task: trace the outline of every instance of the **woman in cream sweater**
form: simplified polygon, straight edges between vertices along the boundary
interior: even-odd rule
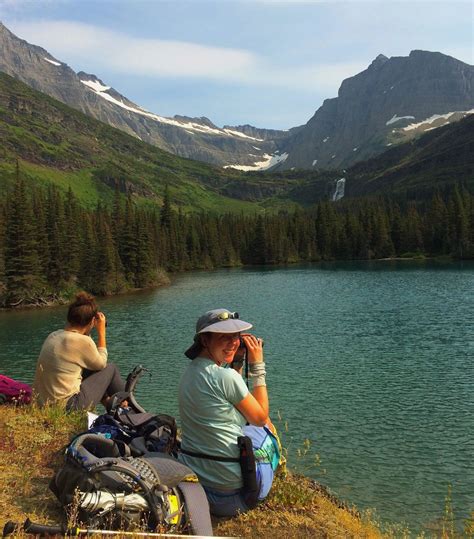
[[[67,410],[92,409],[100,402],[106,403],[107,398],[126,388],[116,365],[107,362],[106,333],[106,316],[98,310],[94,297],[82,291],[76,297],[75,301],[69,306],[65,329],[55,331],[46,338],[37,361],[33,390],[39,404],[43,405],[47,403],[65,406]],[[95,328],[97,332],[97,346],[90,336],[91,331]]]

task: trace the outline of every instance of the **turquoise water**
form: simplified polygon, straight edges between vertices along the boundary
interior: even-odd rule
[[[149,409],[177,415],[176,390],[179,377],[188,362],[181,352],[191,343],[196,316],[210,308],[223,307],[238,311],[243,319],[254,322],[256,334],[264,337],[272,415],[279,422],[293,456],[291,463],[330,487],[333,492],[362,509],[375,507],[380,518],[433,530],[443,513],[449,483],[452,487],[452,499],[458,527],[474,507],[474,385],[473,264],[438,265],[409,262],[343,264],[271,269],[236,269],[178,275],[171,287],[104,300],[101,304],[109,319],[109,355],[124,371],[141,362],[154,373],[140,383],[139,398]],[[0,312],[0,372],[31,382],[38,350],[48,333],[63,325],[65,308],[51,308],[43,311]],[[307,438],[311,446],[306,458],[295,455]]]

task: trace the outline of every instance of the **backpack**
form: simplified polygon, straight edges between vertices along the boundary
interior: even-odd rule
[[[180,444],[177,434],[177,427],[175,418],[165,414],[152,414],[147,412],[136,400],[134,393],[138,382],[143,374],[148,371],[142,365],[138,365],[128,374],[125,386],[125,391],[113,395],[108,404],[107,413],[98,416],[87,431],[93,434],[100,434],[120,444],[127,444],[133,456],[140,456],[150,452],[165,453],[176,457]],[[127,408],[122,408],[121,403],[126,399],[129,403]]]
[[[76,514],[79,522],[93,528],[112,530],[135,530],[145,525],[149,531],[158,530],[162,533],[177,533],[190,532],[197,535],[212,536],[212,526],[206,494],[192,470],[174,458],[163,453],[152,453],[139,457],[131,456],[128,446],[97,434],[85,433],[75,438],[66,450],[65,463],[50,482],[50,488],[70,514]]]
[[[50,484],[50,488],[69,513],[76,514],[79,521],[90,527],[111,530],[137,529],[146,525],[149,531],[191,533],[204,536],[213,536],[208,500],[204,490],[193,471],[175,458],[179,445],[176,422],[172,416],[148,413],[135,401],[134,392],[137,381],[145,370],[139,365],[128,376],[125,391],[113,396],[108,411],[95,419],[89,431],[76,437],[66,449],[64,466],[57,472]],[[130,406],[126,408],[120,406],[125,398]]]
[[[125,409],[118,407],[115,412],[110,411],[97,417],[92,424],[88,432],[92,434],[100,434],[117,442],[125,444],[129,447],[133,456],[140,456],[146,453],[163,453],[176,456],[179,446],[176,421],[173,417],[165,414],[153,414],[145,412],[136,412],[132,409]]]
[[[32,389],[28,384],[14,380],[6,376],[0,374],[0,404],[8,403],[19,404],[29,404],[31,400]]]

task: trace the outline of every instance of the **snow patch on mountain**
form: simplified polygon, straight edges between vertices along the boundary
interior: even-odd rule
[[[314,161],[313,159],[312,166],[315,166],[318,160],[316,158]]]
[[[54,61],[48,58],[44,57],[44,61],[45,60],[51,64],[55,66],[61,66],[62,64],[60,62]]]
[[[233,136],[236,136],[252,140],[260,142],[262,142],[265,140],[249,136],[241,132],[232,130],[227,128],[222,130],[225,132]]]
[[[163,117],[140,108],[133,107],[114,97],[107,92],[111,87],[100,84],[97,80],[80,80],[83,84],[99,96],[113,104],[131,112],[147,117],[158,122],[182,128],[191,134],[202,133],[243,138],[261,142],[263,139],[254,138],[237,131],[226,129],[213,128],[209,126],[193,122],[181,122],[174,119]]]
[[[252,165],[227,165],[222,168],[231,168],[243,171],[250,171],[265,170],[270,168],[281,162],[284,162],[288,158],[289,154],[284,152],[282,155],[277,155],[263,154],[264,161],[256,162]]]
[[[474,109],[466,111],[455,111],[444,114],[436,114],[420,122],[411,124],[401,129],[405,131],[409,131],[417,128],[425,124],[431,124],[436,121],[442,119],[449,120],[453,115],[457,114],[463,116],[463,117],[470,114],[474,114]]]
[[[106,86],[102,84],[98,81],[94,81],[90,80],[89,81],[83,80],[81,80],[82,83],[93,90],[96,93],[100,94],[101,92],[105,92],[111,88],[110,86]]]
[[[392,124],[401,120],[407,119],[413,119],[414,121],[415,117],[413,116],[406,116],[398,117],[395,113],[392,118],[386,122],[386,124],[387,126]]]

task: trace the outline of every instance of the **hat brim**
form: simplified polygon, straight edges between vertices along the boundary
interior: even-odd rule
[[[249,323],[239,319],[229,319],[214,323],[207,326],[201,329],[198,333],[199,334],[207,332],[224,333],[235,333],[245,331],[250,329],[254,326]]]
[[[210,325],[203,328],[196,334],[195,339],[199,334],[207,332],[224,333],[237,333],[251,329],[253,325],[242,320],[236,319],[228,319]],[[202,350],[202,346],[198,338],[184,353],[189,359],[194,359],[199,356]]]

